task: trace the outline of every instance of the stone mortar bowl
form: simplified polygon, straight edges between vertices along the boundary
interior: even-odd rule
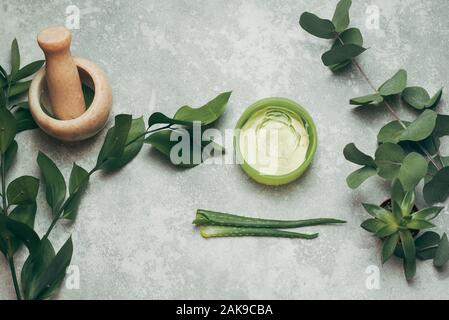
[[[53,117],[46,111],[46,107],[52,109],[48,97],[48,91],[46,81],[46,70],[44,66],[35,76],[31,84],[29,91],[29,99],[30,111],[37,125],[47,134],[60,140],[69,142],[85,140],[95,135],[104,128],[109,116],[112,106],[112,90],[106,75],[100,68],[91,61],[78,57],[74,57],[82,83],[91,88],[94,92],[94,97],[92,102],[85,112],[80,116],[74,119],[66,120],[60,120]],[[43,105],[44,101],[46,106]]]

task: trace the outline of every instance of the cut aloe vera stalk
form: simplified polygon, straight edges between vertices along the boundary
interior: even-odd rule
[[[336,219],[324,218],[301,220],[276,220],[252,218],[223,213],[215,212],[199,209],[196,214],[196,218],[192,223],[198,226],[223,226],[238,227],[261,228],[276,228],[280,229],[297,228],[321,225],[346,223],[346,221]]]
[[[289,238],[309,239],[314,239],[318,237],[318,233],[312,234],[305,234],[274,229],[254,228],[231,227],[217,226],[204,226],[200,228],[201,237],[208,238],[233,237],[266,237]]]

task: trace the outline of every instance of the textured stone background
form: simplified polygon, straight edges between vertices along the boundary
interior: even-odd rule
[[[437,272],[430,263],[419,263],[416,280],[407,285],[397,260],[381,266],[378,242],[358,226],[366,216],[360,202],[380,202],[386,198],[385,184],[376,178],[354,193],[346,187],[345,176],[355,168],[343,159],[342,150],[345,144],[352,141],[368,152],[374,152],[376,131],[391,118],[382,107],[354,112],[348,105],[348,98],[370,92],[357,70],[333,76],[321,63],[320,55],[330,45],[307,34],[298,27],[298,17],[305,9],[329,18],[337,1],[285,0],[205,1],[47,1],[3,0],[0,4],[0,61],[4,66],[9,60],[9,44],[15,36],[20,43],[24,63],[43,56],[34,39],[38,31],[50,25],[64,24],[66,7],[75,3],[81,10],[81,29],[74,31],[73,52],[96,62],[106,70],[113,86],[115,115],[123,112],[147,116],[155,109],[171,114],[182,104],[200,105],[222,91],[234,90],[228,109],[218,126],[222,129],[233,127],[239,116],[250,103],[268,96],[284,96],[296,100],[308,108],[318,124],[320,146],[313,167],[300,181],[284,187],[270,188],[253,183],[236,165],[207,165],[185,171],[172,168],[160,155],[146,147],[132,164],[116,174],[94,176],[82,203],[75,225],[58,225],[51,238],[57,249],[72,233],[75,247],[72,263],[81,269],[80,290],[62,289],[60,299],[122,298],[243,299],[359,298],[449,298],[447,288],[449,271]],[[449,87],[449,59],[449,2],[445,0],[375,1],[354,1],[351,24],[360,28],[370,49],[359,60],[375,83],[379,85],[401,67],[408,69],[410,84],[421,85],[434,93],[441,86]],[[198,207],[258,216],[285,218],[302,218],[332,216],[348,220],[346,227],[320,227],[321,237],[314,241],[267,239],[237,239],[203,240],[190,224]],[[53,157],[67,176],[74,161],[89,169],[93,165],[105,132],[92,140],[72,145],[59,143],[37,130],[19,135],[19,159],[11,175],[28,174],[39,175],[35,159],[39,149]],[[0,299],[14,298],[9,272],[5,260],[0,259]],[[41,191],[36,229],[42,234],[50,222],[50,215]],[[380,290],[367,290],[367,268],[372,265],[380,267]],[[380,30],[366,28],[368,4],[380,7]],[[448,232],[449,218],[446,211],[438,222]],[[446,98],[441,108],[447,109]]]

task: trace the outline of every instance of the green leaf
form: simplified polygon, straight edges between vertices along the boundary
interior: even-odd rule
[[[362,204],[365,210],[372,216],[380,220],[389,225],[396,226],[397,226],[396,220],[393,214],[389,211],[379,206],[371,204],[367,204],[366,203]]]
[[[430,181],[424,186],[423,193],[425,201],[429,204],[431,204],[445,201],[449,195],[449,167],[445,167],[438,171]]]
[[[347,184],[351,189],[355,189],[357,188],[365,181],[369,178],[376,175],[377,174],[377,170],[378,169],[366,166],[355,171],[348,176],[346,180]]]
[[[413,214],[413,219],[424,220],[432,220],[434,219],[440,214],[443,209],[443,207],[430,207],[421,210]]]
[[[36,233],[31,227],[24,223],[19,222],[12,219],[7,218],[6,223],[7,229],[13,234],[15,238],[20,240],[28,249],[31,255],[37,252],[40,246],[40,241],[39,237]]]
[[[115,117],[115,123],[113,127],[109,129],[107,133],[102,147],[99,154],[97,161],[96,167],[101,169],[105,164],[108,160],[114,159],[118,159],[122,156],[124,152],[125,146],[132,123],[132,115],[120,114]]]
[[[398,225],[388,224],[377,232],[376,235],[381,238],[387,237],[392,235],[398,231]]]
[[[362,223],[361,227],[367,231],[375,234],[380,231],[380,230],[386,226],[386,224],[382,221],[378,219],[367,219]]]
[[[169,130],[164,130],[153,133],[145,139],[145,144],[150,144],[157,150],[170,159],[171,163],[177,166],[188,168],[194,167],[202,163],[205,159],[204,149],[211,144],[215,144],[213,146],[214,150],[223,150],[212,141],[197,141],[202,135],[200,131],[197,135],[191,130],[179,129],[175,131]],[[177,162],[179,159],[179,163],[174,163],[172,157],[173,155],[177,156]],[[175,147],[180,149],[174,150],[172,156],[172,149]],[[184,154],[185,151],[189,154]]]
[[[390,143],[385,143],[380,145],[376,152],[375,157],[375,161],[378,167],[378,174],[385,179],[392,180],[397,177],[401,168],[404,159],[406,155],[402,148],[398,145]]]
[[[38,276],[36,280],[34,289],[30,294],[30,299],[47,299],[55,295],[59,289],[65,276],[66,270],[70,263],[72,257],[73,249],[72,239],[70,237],[60,250],[43,271]]]
[[[8,217],[10,219],[23,224],[27,226],[32,229],[34,228],[34,225],[37,208],[37,206],[35,203],[31,205],[21,205],[17,206],[13,209]],[[21,240],[15,237],[11,238],[12,243],[13,253],[17,252],[21,245],[24,240]],[[27,237],[32,237],[32,241],[37,238],[30,232],[28,228],[26,231]]]
[[[0,152],[3,153],[8,149],[10,145],[13,141],[16,134],[16,122],[13,116],[10,111],[5,108],[1,108],[0,111]]]
[[[19,205],[14,208],[11,212],[9,216],[9,218],[13,219],[14,220],[25,224],[32,228],[34,227],[35,217],[37,211],[37,207],[36,203],[34,203],[30,205]]]
[[[71,220],[75,220],[77,215],[82,196],[87,188],[89,180],[89,174],[86,170],[74,163],[70,176],[69,183],[69,196],[62,218]]]
[[[0,87],[0,108],[5,108],[5,110],[8,106],[7,105],[7,99],[6,94],[4,89]]]
[[[7,190],[7,197],[9,205],[25,205],[32,204],[35,202],[39,186],[39,179],[29,176],[23,176],[14,180],[8,185]]]
[[[440,241],[440,236],[436,233],[431,231],[427,231],[415,240],[415,246],[417,250],[423,250],[437,245]]]
[[[4,68],[0,65],[0,88],[1,88],[7,84],[7,79],[8,75]]]
[[[359,165],[372,167],[375,168],[376,164],[373,158],[360,151],[355,145],[354,143],[351,143],[345,146],[343,153],[346,160]]]
[[[417,153],[412,152],[405,157],[400,168],[398,173],[398,177],[401,182],[403,186],[405,191],[410,191],[414,189],[421,179],[423,179],[427,172],[427,162],[424,157]]]
[[[159,124],[165,124],[176,125],[174,124],[181,125],[192,126],[194,122],[190,121],[187,121],[179,120],[167,117],[167,116],[162,113],[158,112],[155,112],[149,117],[148,122],[148,128],[150,128],[154,125]]]
[[[11,78],[14,78],[18,72],[20,67],[20,54],[18,44],[16,39],[14,39],[11,45]]]
[[[31,81],[27,81],[23,82],[18,82],[14,84],[10,87],[9,93],[9,97],[11,98],[23,94],[28,91],[29,88],[31,84]]]
[[[305,12],[301,15],[299,23],[302,28],[309,33],[317,37],[326,39],[330,39],[335,38],[338,34],[335,29],[335,27],[332,21],[326,19],[322,19],[317,16],[309,12]]]
[[[37,158],[37,162],[41,171],[46,190],[46,199],[48,204],[52,209],[54,214],[56,214],[60,208],[65,199],[66,195],[66,185],[65,180],[62,174],[54,162],[47,156],[40,151]]]
[[[448,238],[446,233],[444,233],[440,241],[437,249],[435,253],[434,262],[434,266],[437,267],[443,267],[449,260],[449,243]]]
[[[132,120],[130,129],[127,136],[126,141],[125,147],[123,153],[119,158],[113,159],[108,160],[102,167],[103,170],[108,171],[114,171],[118,170],[122,168],[130,162],[138,155],[142,148],[144,141],[145,125],[142,117]]]
[[[352,105],[365,106],[363,105],[374,104],[378,104],[384,101],[383,97],[378,93],[368,95],[354,98],[353,98],[350,100],[350,104]]]
[[[444,89],[440,89],[435,95],[431,97],[431,99],[427,102],[426,107],[427,108],[434,108],[440,101],[442,96],[443,90]]]
[[[5,166],[5,172],[8,172],[12,165],[16,157],[18,149],[18,145],[16,141],[14,140],[10,145],[6,151],[5,154],[4,162]],[[1,169],[1,164],[0,167]]]
[[[335,12],[332,19],[332,23],[333,23],[337,32],[341,32],[347,28],[350,22],[349,12],[352,2],[351,0],[340,0],[337,5]]]
[[[347,60],[355,57],[367,50],[360,46],[353,44],[346,44],[341,46],[334,48],[326,52],[322,56],[322,61],[324,65],[329,66],[341,63]]]
[[[343,32],[339,35],[339,39],[336,39],[334,43],[334,47],[338,47],[342,45],[343,44],[352,44],[360,46],[360,47],[363,46],[363,41],[364,43],[363,37],[359,29],[357,28],[349,28]]]
[[[425,220],[420,220],[414,219],[407,223],[407,227],[408,229],[417,230],[421,230],[433,228],[435,227],[435,225]]]
[[[406,87],[402,93],[402,99],[409,105],[416,109],[421,110],[425,108],[430,99],[430,97],[428,93],[424,88],[420,87]]]
[[[439,137],[448,136],[449,134],[449,115],[445,115],[439,114],[438,113],[435,126],[433,134],[435,137]]]
[[[20,69],[15,75],[12,79],[13,82],[24,79],[32,75],[38,71],[42,67],[45,62],[45,60],[39,60],[31,63]]]
[[[385,239],[383,243],[382,252],[382,262],[384,263],[388,261],[394,253],[397,244],[399,240],[399,235],[398,233],[394,233]]]
[[[46,240],[41,241],[39,251],[32,255],[29,255],[23,266],[21,273],[21,286],[24,298],[28,300],[36,299],[38,294],[36,291],[37,283],[40,275],[46,270],[48,266],[55,257],[55,252],[53,247],[47,238]]]
[[[410,141],[420,141],[425,139],[431,135],[434,130],[436,123],[437,115],[434,111],[430,110],[426,110],[419,115],[417,119],[410,124],[400,135],[400,140],[403,141],[407,140]]]
[[[232,92],[226,92],[218,95],[217,97],[210,101],[205,105],[199,108],[192,108],[188,106],[184,106],[179,109],[175,114],[174,119],[188,122],[199,121],[204,125],[209,125],[216,121],[223,113],[231,96]]]
[[[17,126],[17,132],[19,133],[27,130],[31,130],[37,128],[38,128],[38,126],[35,122],[29,110],[21,108],[17,110],[13,114],[16,120]]]
[[[399,233],[401,241],[404,254],[404,269],[407,280],[411,280],[416,273],[416,250],[414,241],[411,232],[408,230],[399,230]]]
[[[399,121],[393,121],[382,127],[378,134],[377,139],[379,143],[391,143],[396,144],[401,141],[401,135],[404,131],[404,129],[402,125],[401,125]],[[405,123],[405,125],[409,125],[409,123]]]
[[[404,259],[403,263],[405,278],[406,276],[407,281],[411,281],[414,277],[416,274],[416,257],[413,259]]]
[[[391,78],[384,83],[378,90],[378,91],[383,97],[401,93],[406,87],[407,81],[407,73],[405,70],[401,69]]]
[[[423,234],[415,240],[416,254],[418,259],[423,260],[427,260],[434,259],[437,247],[440,241],[440,236],[434,232],[428,231]]]
[[[392,183],[391,192],[391,200],[399,204],[401,204],[403,200],[405,197],[405,192],[402,185],[399,180],[400,179],[394,179]]]
[[[354,44],[359,46],[363,46],[363,38],[361,33],[359,29],[355,28],[349,28],[340,34],[338,38],[334,41],[332,48],[340,47],[344,44]],[[352,63],[352,62],[351,58],[340,63],[333,65],[329,66],[330,70],[334,72],[338,71],[344,68]]]

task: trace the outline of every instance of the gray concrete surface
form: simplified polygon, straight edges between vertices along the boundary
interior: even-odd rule
[[[186,1],[48,1],[2,0],[0,4],[0,61],[4,66],[9,60],[9,46],[14,36],[18,39],[25,63],[43,56],[35,40],[38,31],[48,26],[66,23],[66,6],[77,5],[81,11],[79,30],[74,30],[73,53],[95,61],[107,71],[113,87],[115,114],[147,115],[156,110],[171,114],[182,104],[200,105],[222,91],[234,90],[228,109],[217,127],[221,129],[232,128],[245,108],[258,99],[270,96],[283,96],[296,100],[306,106],[317,122],[320,145],[311,170],[300,180],[286,187],[270,188],[253,183],[236,165],[207,165],[188,170],[176,170],[148,146],[126,169],[112,175],[98,175],[93,178],[82,203],[76,224],[60,224],[50,238],[57,248],[72,234],[75,248],[72,264],[80,269],[80,289],[71,289],[64,285],[58,299],[166,298],[185,299],[303,299],[449,298],[447,287],[449,271],[437,272],[430,263],[419,263],[416,280],[409,284],[404,279],[400,263],[393,260],[382,267],[380,259],[380,243],[358,227],[366,216],[360,202],[380,202],[387,197],[385,183],[375,178],[353,193],[346,187],[345,177],[355,168],[343,159],[342,150],[346,143],[354,141],[364,150],[373,154],[377,130],[391,118],[382,107],[354,112],[348,105],[348,98],[370,92],[357,70],[335,76],[322,66],[319,55],[329,47],[328,41],[312,38],[298,27],[298,17],[305,9],[330,18],[336,1],[319,2],[310,0]],[[442,86],[448,87],[449,61],[449,2],[445,0],[374,0],[353,2],[352,25],[360,27],[370,48],[359,60],[375,84],[379,84],[401,67],[407,69],[411,84],[420,85],[433,92]],[[191,224],[196,209],[201,208],[259,216],[283,218],[301,218],[332,216],[348,220],[347,227],[319,227],[320,239],[312,241],[269,239],[235,239],[203,240]],[[39,175],[35,160],[38,150],[44,151],[56,161],[67,176],[74,161],[87,168],[92,168],[104,134],[86,142],[70,145],[56,141],[36,130],[19,135],[19,159],[11,175],[28,174]],[[14,295],[7,265],[3,257],[0,261],[0,299],[13,299]],[[42,234],[50,222],[50,214],[41,190],[36,230]],[[368,6],[377,6],[380,11],[379,29],[367,28]],[[380,268],[380,288],[376,290],[366,285],[372,265]],[[438,221],[441,231],[448,231],[449,218],[446,211]],[[26,253],[22,250],[17,259],[19,266]],[[446,97],[440,108],[448,110]],[[401,109],[405,119],[410,115]]]

